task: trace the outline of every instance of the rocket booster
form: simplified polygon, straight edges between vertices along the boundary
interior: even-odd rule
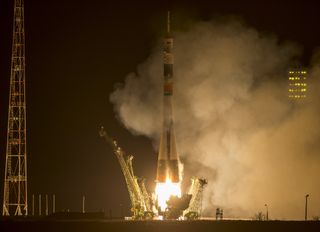
[[[180,181],[179,172],[179,159],[176,146],[176,141],[174,127],[172,98],[173,94],[173,39],[170,33],[170,12],[168,12],[167,33],[166,37],[164,38],[163,53],[164,72],[163,101],[163,123],[159,149],[157,171],[157,182],[166,182],[167,178],[172,182],[176,183]]]

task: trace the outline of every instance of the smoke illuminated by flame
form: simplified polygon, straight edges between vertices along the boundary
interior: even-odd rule
[[[181,188],[180,183],[172,183],[170,179],[168,177],[165,183],[157,183],[155,191],[156,196],[158,203],[159,208],[160,206],[161,211],[165,211],[165,210],[167,207],[167,202],[171,196],[174,196],[181,197]]]
[[[174,109],[176,138],[180,156],[187,168],[183,175],[187,180],[189,176],[205,177],[209,183],[204,192],[203,199],[203,215],[213,216],[216,208],[221,207],[225,209],[225,216],[238,217],[250,217],[263,209],[265,204],[272,205],[272,218],[301,219],[301,214],[304,210],[303,198],[308,192],[312,197],[313,206],[320,205],[320,187],[318,183],[320,178],[320,118],[320,50],[315,54],[313,62],[309,68],[308,97],[303,101],[291,101],[287,96],[288,91],[287,70],[295,62],[300,49],[293,44],[277,40],[276,36],[262,33],[238,21],[221,20],[195,23],[187,30],[175,33],[175,82]],[[136,71],[126,77],[125,82],[112,93],[110,98],[123,125],[136,135],[148,136],[156,146],[159,140],[162,125],[159,119],[161,112],[163,74],[160,45],[143,64],[139,65]],[[156,191],[161,205],[166,192],[164,184],[158,184]],[[320,215],[320,207],[310,207],[308,215]]]

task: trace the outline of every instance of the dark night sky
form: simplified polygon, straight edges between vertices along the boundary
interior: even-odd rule
[[[304,50],[301,60],[304,64],[308,64],[312,52],[320,43],[320,32],[318,25],[320,18],[316,1],[228,1],[128,1],[115,1],[95,0],[87,1],[63,0],[47,1],[25,0],[26,61],[27,95],[28,159],[29,194],[56,194],[58,210],[67,209],[77,211],[81,209],[81,197],[84,193],[87,198],[87,210],[112,209],[116,215],[120,213],[119,204],[129,208],[129,200],[123,176],[118,163],[110,148],[99,138],[98,129],[100,125],[104,125],[113,137],[117,139],[125,150],[135,155],[134,165],[137,175],[148,178],[148,184],[153,184],[157,157],[150,141],[143,137],[132,136],[117,120],[108,98],[117,83],[122,82],[127,74],[135,70],[137,65],[143,62],[151,52],[152,48],[159,42],[165,26],[166,12],[169,8],[173,13],[173,28],[182,29],[192,21],[201,20],[209,20],[220,15],[234,15],[242,17],[246,23],[260,31],[277,35],[281,41],[292,41],[300,45]],[[0,127],[0,168],[1,186],[0,199],[2,204],[7,114],[8,90],[9,86],[12,27],[13,0],[2,0],[0,4],[0,30],[1,34],[0,53],[0,103],[1,108]]]

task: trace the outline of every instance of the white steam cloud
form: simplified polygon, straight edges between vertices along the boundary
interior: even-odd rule
[[[320,103],[319,62],[314,61],[314,66],[309,69],[309,86],[307,100],[294,103],[287,98],[287,69],[299,52],[296,46],[289,43],[280,44],[275,37],[265,35],[234,21],[223,22],[198,23],[187,31],[175,33],[174,46],[175,59],[174,74],[174,114],[178,149],[185,166],[185,176],[195,176],[207,178],[209,183],[205,191],[203,204],[204,214],[214,216],[216,207],[222,207],[226,217],[251,217],[259,211],[265,211],[265,204],[269,205],[270,219],[304,219],[304,196],[309,192],[309,216],[320,216]],[[133,133],[150,137],[157,146],[161,129],[161,114],[163,72],[162,67],[161,47],[159,45],[145,62],[138,66],[137,72],[128,75],[123,86],[119,87],[111,94],[110,98],[121,121]]]

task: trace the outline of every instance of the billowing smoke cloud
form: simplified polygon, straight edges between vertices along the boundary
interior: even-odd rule
[[[175,123],[179,153],[185,165],[185,177],[194,176],[207,178],[209,183],[205,191],[203,204],[204,214],[214,216],[216,207],[223,207],[226,217],[251,217],[259,211],[265,211],[265,204],[268,204],[271,219],[304,219],[304,195],[309,193],[309,216],[320,216],[320,123],[319,84],[320,69],[316,61],[314,67],[310,69],[308,99],[294,103],[287,98],[287,71],[289,66],[299,53],[299,49],[291,43],[280,44],[274,36],[264,35],[235,21],[223,22],[198,23],[187,31],[175,33],[174,102]],[[110,98],[121,121],[132,133],[149,136],[157,147],[161,125],[162,81],[162,65],[161,48],[159,45],[147,60],[137,68],[137,72],[128,75],[123,86],[119,87],[111,94]]]

